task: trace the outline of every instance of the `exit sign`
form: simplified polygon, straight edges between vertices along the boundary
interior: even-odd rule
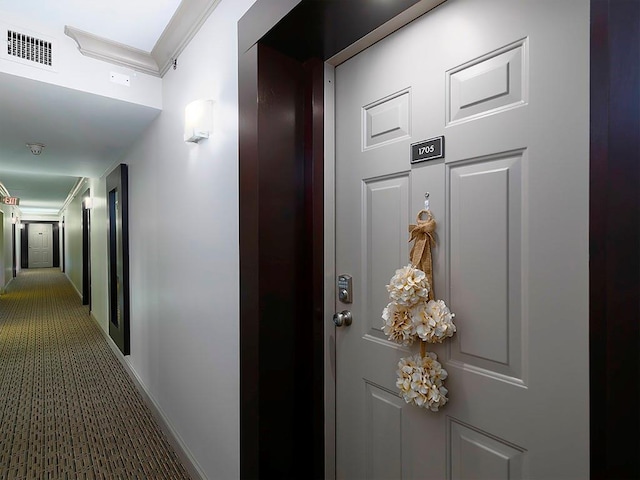
[[[15,205],[15,206],[19,205],[19,198],[17,197],[2,197],[2,203],[4,203],[6,205]]]

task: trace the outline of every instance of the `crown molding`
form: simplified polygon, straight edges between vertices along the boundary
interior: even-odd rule
[[[200,28],[222,0],[182,0],[182,1],[168,25],[163,32],[153,49],[151,55],[159,67],[159,71],[160,77],[164,75],[178,56],[184,49],[196,34]]]
[[[195,35],[206,20],[222,0],[183,0],[154,47],[151,53],[97,36],[70,26],[65,26],[64,32],[77,43],[78,49],[83,55],[126,67],[155,76],[162,77],[169,69],[173,62]]]
[[[62,214],[76,197],[81,189],[89,179],[86,177],[79,177],[76,182],[74,186],[67,196],[66,200],[58,212],[58,216]]]
[[[64,33],[71,38],[76,41],[79,50],[83,55],[115,64],[131,68],[138,71],[160,77],[158,65],[149,53],[132,47],[97,36],[70,26],[65,26]]]
[[[4,185],[0,181],[0,195],[3,196],[11,196],[9,192]]]

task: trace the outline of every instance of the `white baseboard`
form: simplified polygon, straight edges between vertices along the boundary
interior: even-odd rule
[[[178,433],[174,429],[170,422],[144,384],[110,336],[105,332],[92,312],[90,316],[104,336],[108,344],[132,380],[148,406],[166,437],[178,456],[183,465],[191,477],[195,480],[207,480],[206,476]]]
[[[0,287],[0,295],[1,295],[5,294],[8,287],[13,279],[12,277],[5,285]]]
[[[67,278],[69,281],[69,282],[76,292],[82,301],[82,294],[78,289],[72,280],[66,272],[64,272],[64,274]]]

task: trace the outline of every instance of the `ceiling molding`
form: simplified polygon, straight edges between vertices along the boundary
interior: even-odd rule
[[[160,76],[158,66],[156,62],[150,54],[141,50],[97,36],[70,26],[65,26],[64,33],[77,42],[79,51],[86,56],[130,68],[145,73],[156,76]]]
[[[173,62],[189,43],[210,15],[222,0],[182,0],[182,1],[168,25],[163,32],[153,49],[151,55],[159,67],[159,74],[162,78],[167,71],[173,63]]]
[[[79,177],[71,191],[69,193],[64,203],[58,212],[58,215],[62,215],[62,214],[76,197],[81,189],[89,179],[86,177]]]
[[[222,0],[183,0],[176,11],[154,47],[151,53],[94,35],[71,26],[65,26],[64,32],[77,43],[79,50],[83,55],[126,67],[155,76],[162,77],[169,69],[177,57],[185,48],[220,2]]]

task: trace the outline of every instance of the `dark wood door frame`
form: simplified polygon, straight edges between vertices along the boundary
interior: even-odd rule
[[[640,478],[640,452],[639,339],[640,221],[640,50],[640,2],[620,0],[591,0],[591,139],[590,160],[591,164],[590,187],[590,372],[592,479],[623,479]]]
[[[90,239],[91,231],[91,211],[86,204],[91,197],[90,189],[88,189],[83,193],[81,211],[82,225],[82,305],[89,305],[89,309],[91,312],[91,243]]]
[[[315,70],[304,67],[326,60],[398,14],[416,5],[417,1],[380,2],[376,0],[258,0],[239,22],[239,86],[240,132],[239,182],[240,198],[240,338],[241,478],[256,478],[274,475],[291,479],[297,473],[291,457],[277,446],[313,445],[314,449],[323,445],[322,414],[322,371],[314,362],[316,352],[324,350],[323,337],[317,335],[317,322],[322,322],[322,226],[322,122],[321,99],[313,89]],[[640,274],[639,262],[640,230],[640,94],[640,2],[626,0],[591,0],[591,134],[590,275],[591,479],[640,478],[639,320]],[[301,455],[305,478],[325,478],[318,454],[295,451]],[[297,255],[282,255],[283,248],[268,231],[274,225],[293,234],[286,247]],[[281,402],[279,388],[305,399],[302,409]],[[296,361],[306,361],[306,374],[317,376],[314,383],[296,381]],[[270,90],[276,80],[292,87],[288,95]],[[284,383],[272,383],[274,368],[281,372]],[[300,321],[314,322],[313,328],[295,330]],[[303,289],[296,288],[303,271],[307,278]],[[278,170],[277,187],[270,185],[273,170]],[[294,211],[281,207],[296,198]],[[312,426],[311,430],[296,429],[296,424]],[[310,296],[303,296],[304,289],[311,289]],[[308,354],[300,356],[300,344]],[[280,419],[283,428],[274,430]],[[309,303],[300,306],[302,297]]]
[[[15,219],[12,214],[12,243],[12,276],[14,279],[17,275],[17,259],[16,230],[16,224],[14,223]]]
[[[65,216],[62,217],[61,226],[60,236],[61,246],[61,268],[63,273],[66,272],[66,267],[65,234]]]
[[[21,268],[28,269],[29,254],[28,243],[28,232],[30,224],[52,224],[52,243],[53,253],[52,251],[53,260],[52,267],[60,267],[60,239],[59,233],[60,229],[58,221],[34,220],[29,220],[27,221],[21,221],[24,226],[20,231],[20,264]]]
[[[109,334],[124,356],[130,354],[130,290],[128,210],[128,165],[120,164],[107,175],[106,182],[107,214],[108,289],[108,304]]]

